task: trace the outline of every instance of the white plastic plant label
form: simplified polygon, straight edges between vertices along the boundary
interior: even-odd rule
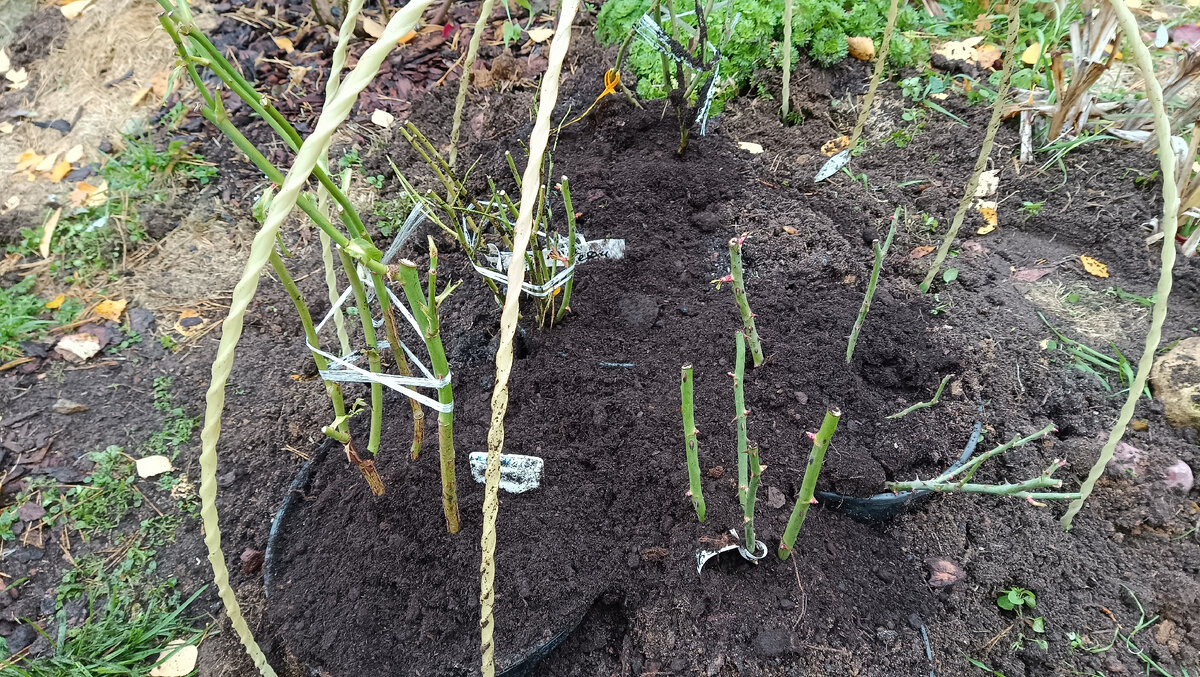
[[[814,178],[814,183],[818,183],[831,177],[848,164],[851,158],[851,150],[847,148],[833,156],[824,164]]]
[[[509,493],[517,494],[536,489],[540,486],[544,465],[544,460],[538,457],[515,454],[500,454],[501,474],[499,488]],[[479,483],[484,483],[488,456],[486,452],[471,452],[468,457],[473,478]]]

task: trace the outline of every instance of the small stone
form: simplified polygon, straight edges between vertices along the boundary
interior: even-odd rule
[[[1115,448],[1113,458],[1108,465],[1107,470],[1110,475],[1125,477],[1131,476],[1137,477],[1145,474],[1147,464],[1144,451],[1125,442],[1119,442]]]
[[[240,556],[241,566],[242,572],[250,575],[257,574],[262,568],[264,561],[264,552],[250,548],[246,548]]]
[[[41,560],[44,555],[44,550],[31,546],[18,548],[7,556],[7,559],[15,562],[26,563]]]
[[[1150,380],[1155,399],[1162,402],[1166,416],[1171,425],[1178,428],[1188,427],[1200,428],[1200,337],[1192,337],[1183,340],[1169,351],[1157,359],[1151,371]]]
[[[804,405],[807,404],[809,398],[808,398],[807,394],[801,391],[797,391],[793,394],[795,398],[800,405]]]
[[[723,466],[717,466],[710,468],[707,472],[707,476],[712,479],[718,479],[724,476],[725,472]]]
[[[713,232],[720,228],[721,222],[720,217],[716,214],[710,211],[695,212],[691,217],[691,224],[701,231],[706,233]]]
[[[45,508],[39,504],[30,501],[21,505],[17,512],[20,519],[26,522],[32,522],[40,519],[45,516],[46,512]]]
[[[874,570],[875,576],[885,583],[892,583],[895,579],[895,573],[881,567]]]
[[[760,631],[755,641],[755,646],[760,654],[766,657],[779,657],[789,652],[790,646],[789,634],[786,629],[778,628],[769,628]]]
[[[53,410],[59,414],[68,415],[85,412],[90,408],[88,406],[65,398],[60,398],[53,404]]]
[[[130,323],[130,327],[132,331],[140,335],[145,334],[152,329],[155,323],[154,313],[149,310],[144,308],[127,309],[127,315]]]
[[[230,470],[230,471],[221,475],[217,479],[218,488],[227,488],[235,482],[237,478],[236,470]]]
[[[30,624],[24,623],[17,626],[6,639],[9,652],[15,653],[29,646],[39,635],[36,631]]]
[[[930,568],[929,585],[936,588],[942,588],[951,586],[965,579],[965,573],[959,565],[947,559],[935,559],[928,562]]]
[[[1163,482],[1166,488],[1173,490],[1177,489],[1184,493],[1189,492],[1194,485],[1194,474],[1190,466],[1182,460],[1175,460],[1177,461],[1167,468]]]
[[[785,494],[779,489],[773,486],[769,486],[768,491],[767,506],[773,509],[780,509],[785,505],[786,501]]]

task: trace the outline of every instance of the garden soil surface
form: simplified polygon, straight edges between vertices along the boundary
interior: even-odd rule
[[[956,459],[981,421],[983,450],[1054,423],[1055,433],[990,461],[977,477],[988,482],[1021,481],[1065,458],[1058,475],[1072,491],[1088,470],[1123,399],[1116,377],[1106,386],[1042,342],[1053,336],[1038,313],[1066,335],[1111,354],[1139,355],[1149,312],[1106,291],[1152,295],[1159,248],[1144,242],[1161,200],[1153,157],[1138,148],[1086,144],[1044,171],[1014,163],[1018,140],[1013,122],[1002,127],[992,159],[999,174],[999,228],[979,237],[980,215],[970,212],[947,266],[959,276],[923,295],[917,285],[958,204],[990,112],[952,98],[944,103],[966,126],[932,112],[910,143],[899,149],[888,134],[904,127],[898,90],[885,84],[869,150],[830,182],[812,185],[824,143],[851,127],[853,111],[829,102],[858,100],[869,74],[859,63],[827,71],[800,67],[804,122],[783,128],[770,101],[737,99],[680,156],[674,114],[655,101],[638,111],[620,97],[606,98],[586,120],[562,131],[554,148],[554,176],[569,176],[580,229],[588,238],[625,238],[626,257],[579,265],[570,312],[560,325],[540,329],[526,306],[511,382],[504,451],[544,458],[545,473],[538,490],[501,496],[496,557],[496,646],[501,669],[562,632],[576,629],[532,671],[536,675],[978,675],[967,655],[1007,675],[1135,674],[1152,660],[1174,674],[1200,664],[1199,497],[1162,488],[1164,469],[1179,459],[1200,470],[1195,431],[1170,428],[1157,401],[1141,400],[1136,418],[1148,424],[1125,438],[1144,452],[1144,473],[1106,476],[1069,533],[1058,524],[1065,505],[1038,506],[1001,497],[955,495],[933,498],[888,521],[859,522],[827,505],[814,506],[787,562],[773,555],[798,491],[814,431],[828,407],[844,412],[818,488],[861,497],[882,492],[886,481],[933,477]],[[442,331],[453,370],[461,533],[445,533],[432,414],[421,458],[411,461],[409,404],[389,392],[378,466],[388,492],[376,499],[338,448],[320,457],[280,528],[265,590],[261,570],[235,565],[244,548],[264,550],[271,521],[300,465],[320,446],[318,429],[331,418],[319,383],[290,378],[312,372],[298,323],[279,284],[265,278],[240,345],[222,439],[219,506],[234,586],[275,667],[291,675],[466,675],[478,670],[478,573],[483,489],[470,475],[467,453],[485,451],[499,312],[487,288],[446,236],[426,225],[403,253],[424,265],[427,234],[438,239],[443,279],[464,279],[443,310]],[[171,373],[199,413],[215,332],[188,351],[168,356],[153,341],[106,367],[4,376],[5,410],[35,413],[15,420],[11,434],[78,451],[105,444],[111,427],[152,425],[147,379]],[[727,242],[744,233],[748,291],[767,358],[745,376],[750,438],[762,451],[756,530],[773,554],[753,565],[730,552],[697,574],[696,552],[720,548],[741,525],[732,401],[734,334],[742,325],[729,286],[709,283],[729,273]],[[486,174],[515,194],[503,153],[523,158],[532,88],[472,93],[463,159],[477,163],[470,185],[479,192]],[[555,120],[592,102],[614,51],[599,48],[578,28]],[[688,497],[679,406],[679,367],[692,363],[707,521],[699,523]],[[387,157],[422,188],[434,187],[404,139],[386,132],[359,139],[366,173],[387,175],[381,199],[397,193]],[[1196,267],[1184,260],[1178,269],[1165,340],[1191,337],[1199,323]],[[844,348],[871,273],[872,240],[884,238],[899,206],[898,230],[852,362]],[[208,574],[197,524],[188,526],[160,566],[195,589]],[[410,118],[441,147],[455,88],[433,88],[411,102]],[[246,218],[248,167],[230,156],[222,183],[206,195],[231,222]],[[202,650],[201,674],[252,674],[226,622]],[[994,602],[1001,591],[1016,586],[1035,591],[1044,634]],[[293,223],[294,275],[320,270],[319,248]],[[1068,632],[1095,649],[1139,625],[1139,603],[1157,622],[1133,636],[1141,657],[1120,641],[1109,651],[1072,650]],[[46,590],[63,564],[48,555],[10,570]],[[93,409],[69,420],[47,409],[59,394],[88,399]],[[939,404],[894,420],[885,417],[931,397],[945,376],[951,377]],[[1108,263],[1110,278],[1091,278],[1078,264],[1081,253]],[[37,595],[27,592],[5,614],[37,616]],[[324,298],[319,273],[300,281],[307,295]],[[201,608],[217,616],[220,603],[209,593]],[[366,440],[365,415],[354,421],[355,437]],[[751,155],[736,142],[760,143],[766,152]]]

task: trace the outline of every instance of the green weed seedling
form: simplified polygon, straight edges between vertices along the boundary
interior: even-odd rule
[[[1024,201],[1022,205],[1022,209],[1026,215],[1025,219],[1026,221],[1038,215],[1042,210],[1045,204],[1045,200],[1037,202]]]
[[[156,455],[165,455],[173,461],[178,457],[181,446],[189,441],[200,422],[200,418],[186,416],[183,408],[176,406],[173,402],[170,391],[173,381],[172,377],[156,377],[153,387],[153,405],[155,410],[165,415],[161,429],[154,433],[140,448],[141,456]]]
[[[1024,611],[1032,611],[1036,605],[1036,596],[1032,591],[1019,587],[1012,587],[1001,592],[996,601],[997,606],[1006,611],[1013,611],[1017,614],[1019,627],[1017,637],[1011,645],[1013,651],[1022,650],[1026,641],[1033,643],[1043,650],[1048,649],[1048,643],[1044,638],[1039,636],[1045,634],[1045,622],[1043,617],[1027,617]],[[1025,635],[1026,629],[1030,631],[1033,635]]]
[[[31,274],[7,289],[0,289],[0,362],[22,355],[19,343],[24,340],[38,337],[51,322],[41,317],[44,310],[44,301],[31,293],[37,277]]]

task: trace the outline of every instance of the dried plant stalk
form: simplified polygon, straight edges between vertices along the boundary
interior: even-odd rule
[[[1009,6],[1007,35],[1001,79],[991,116],[973,172],[967,184],[952,223],[920,288],[924,292],[928,292],[930,286],[946,257],[960,228],[977,189],[981,174],[986,166],[1003,113],[1005,101],[1008,95],[1015,61],[1016,43],[1019,30],[1019,2],[1011,2]]]
[[[1172,273],[1176,256],[1175,237],[1178,224],[1179,198],[1175,175],[1175,158],[1171,143],[1171,124],[1166,112],[1161,88],[1154,74],[1150,53],[1141,39],[1137,21],[1123,0],[1110,0],[1125,33],[1130,36],[1131,49],[1144,80],[1147,98],[1150,103],[1158,145],[1164,205],[1163,227],[1164,237],[1161,250],[1161,266],[1150,326],[1134,380],[1130,387],[1125,401],[1096,462],[1080,488],[1081,497],[1072,502],[1061,520],[1063,527],[1068,529],[1110,461],[1134,413],[1139,398],[1148,378],[1161,337],[1162,327],[1166,318],[1168,300],[1172,285]]]
[[[469,87],[470,74],[479,51],[482,35],[487,26],[495,0],[483,0],[469,45],[460,79],[453,117],[449,153],[449,164],[451,168],[455,167],[463,112]]]
[[[499,503],[500,458],[504,441],[504,419],[508,403],[508,382],[513,362],[513,344],[519,312],[519,303],[525,270],[524,256],[529,244],[540,183],[542,160],[548,144],[552,113],[557,101],[559,84],[564,58],[570,42],[571,25],[578,7],[578,0],[563,0],[557,28],[549,49],[548,64],[543,80],[534,127],[530,137],[528,162],[521,185],[521,199],[514,235],[513,261],[508,270],[508,279],[500,323],[499,343],[496,356],[496,374],[491,404],[492,412],[488,435],[488,460],[486,472],[481,543],[481,585],[480,608],[481,646],[481,671],[483,677],[494,677],[494,594],[496,526]]]
[[[681,367],[681,409],[685,443],[685,451],[689,480],[689,488],[688,495],[695,509],[699,522],[704,522],[706,517],[706,507],[702,490],[698,457],[698,443],[697,439],[698,431],[695,426],[693,396],[693,369],[691,364]]]

